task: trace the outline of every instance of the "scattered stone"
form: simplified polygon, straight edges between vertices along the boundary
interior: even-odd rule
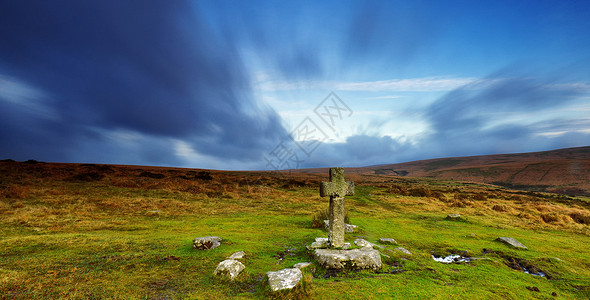
[[[368,248],[364,248],[362,249],[343,250],[323,249],[316,249],[314,252],[314,256],[317,262],[324,267],[330,269],[369,269],[376,270],[381,268],[382,263],[379,251]]]
[[[351,248],[351,244],[347,242],[342,246],[343,251],[344,250],[346,250]]]
[[[380,238],[379,241],[379,243],[386,244],[397,244],[397,242],[392,238]]]
[[[221,238],[214,236],[207,236],[205,237],[200,237],[193,239],[193,247],[196,249],[202,250],[206,250],[213,249],[221,245]]]
[[[274,272],[270,271],[266,273],[268,277],[268,282],[272,292],[274,292],[286,289],[291,289],[295,287],[302,278],[303,274],[299,268],[287,268],[289,269],[284,269]]]
[[[214,272],[214,275],[223,278],[227,278],[231,280],[233,280],[240,272],[244,270],[245,266],[240,262],[236,260],[232,259],[228,259],[219,263]]]
[[[355,239],[354,242],[355,245],[361,247],[368,247],[372,248],[373,244],[369,242],[364,239],[358,238],[359,239]]]
[[[314,263],[310,262],[300,262],[302,263],[298,263],[293,266],[293,268],[302,269],[304,269],[308,267]]]
[[[234,259],[236,260],[243,259],[245,255],[245,252],[243,251],[238,251],[240,252],[236,252],[231,255],[232,256],[226,257],[229,259]]]
[[[316,238],[314,242],[312,242],[312,244],[307,246],[306,248],[309,250],[319,249],[328,248],[329,246],[329,242],[328,238]]]
[[[354,183],[351,181],[344,181],[344,168],[330,168],[329,172],[330,176],[330,182],[322,182],[320,185],[320,197],[330,196],[329,209],[329,214],[330,218],[329,223],[329,246],[335,248],[342,247],[344,243],[345,223],[344,224],[345,214],[345,208],[344,197],[348,195],[354,195]]]
[[[393,250],[396,250],[409,255],[412,255],[412,253],[406,249],[402,247],[398,247]]]
[[[360,247],[366,247],[370,248],[377,247],[381,249],[385,248],[384,247],[367,241],[364,239],[359,239],[361,238],[354,240],[354,244]]]
[[[448,214],[446,218],[448,220],[461,220],[461,215],[459,214]]]
[[[358,229],[358,226],[357,225],[345,224],[345,232],[349,232],[350,233],[354,232],[357,227]]]
[[[510,246],[517,248],[528,249],[528,248],[513,238],[509,237],[500,237],[495,240],[498,241],[499,241],[504,243]]]

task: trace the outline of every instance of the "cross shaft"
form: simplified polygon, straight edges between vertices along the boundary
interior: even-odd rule
[[[351,181],[344,181],[344,168],[330,168],[330,182],[322,182],[320,186],[320,197],[330,196],[329,215],[329,242],[331,247],[342,247],[344,244],[344,225],[345,213],[344,196],[350,195],[354,195],[354,183]]]

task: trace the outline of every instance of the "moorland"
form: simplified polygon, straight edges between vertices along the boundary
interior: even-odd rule
[[[317,237],[327,237],[325,230],[312,225],[327,210],[328,200],[319,196],[318,183],[328,180],[328,172],[247,172],[117,165],[44,163],[35,161],[19,162],[5,160],[0,163],[0,299],[99,299],[122,298],[163,299],[285,298],[342,299],[420,298],[507,299],[546,298],[559,299],[590,298],[590,199],[584,195],[525,190],[472,180],[452,180],[447,178],[419,177],[382,171],[365,172],[345,171],[346,178],[355,182],[356,194],[345,198],[350,223],[360,226],[356,232],[346,234],[347,242],[362,237],[372,242],[384,237],[394,239],[412,255],[396,251],[389,245],[383,252],[383,268],[378,271],[349,271],[335,272],[316,266],[305,271],[304,285],[289,293],[271,295],[265,283],[265,273],[289,267],[296,263],[312,260],[306,246]],[[219,262],[236,251],[246,251],[245,270],[232,282],[215,279],[212,272]],[[222,245],[215,249],[200,252],[192,248],[192,238],[211,235],[223,237]],[[459,254],[479,259],[468,262],[445,264],[432,260],[433,255]],[[515,249],[494,240],[501,236],[513,237],[527,246],[529,250]],[[524,273],[522,267],[543,272],[544,277]],[[447,220],[447,214],[461,214],[458,220]],[[381,170],[400,167],[376,167]]]

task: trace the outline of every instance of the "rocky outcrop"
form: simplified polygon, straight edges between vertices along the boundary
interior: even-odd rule
[[[194,239],[193,240],[193,246],[195,249],[202,250],[206,250],[213,249],[220,246],[221,244],[221,238],[216,236],[207,236],[205,237],[198,237]]]
[[[291,289],[295,287],[303,277],[302,271],[298,268],[289,268],[273,272],[271,271],[267,272],[268,281],[270,289],[274,292],[287,289]]]
[[[367,247],[367,248],[347,250],[321,249],[316,249],[314,252],[314,256],[317,262],[324,267],[330,269],[352,269],[356,270],[361,269],[369,269],[376,270],[381,268],[382,263],[379,251]]]

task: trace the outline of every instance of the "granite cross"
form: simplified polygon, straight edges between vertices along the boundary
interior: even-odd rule
[[[345,213],[344,196],[354,195],[354,183],[351,181],[346,182],[344,179],[344,168],[338,167],[340,168],[330,168],[330,182],[322,182],[320,186],[320,197],[330,196],[329,211],[329,241],[330,247],[342,247],[344,244]]]

